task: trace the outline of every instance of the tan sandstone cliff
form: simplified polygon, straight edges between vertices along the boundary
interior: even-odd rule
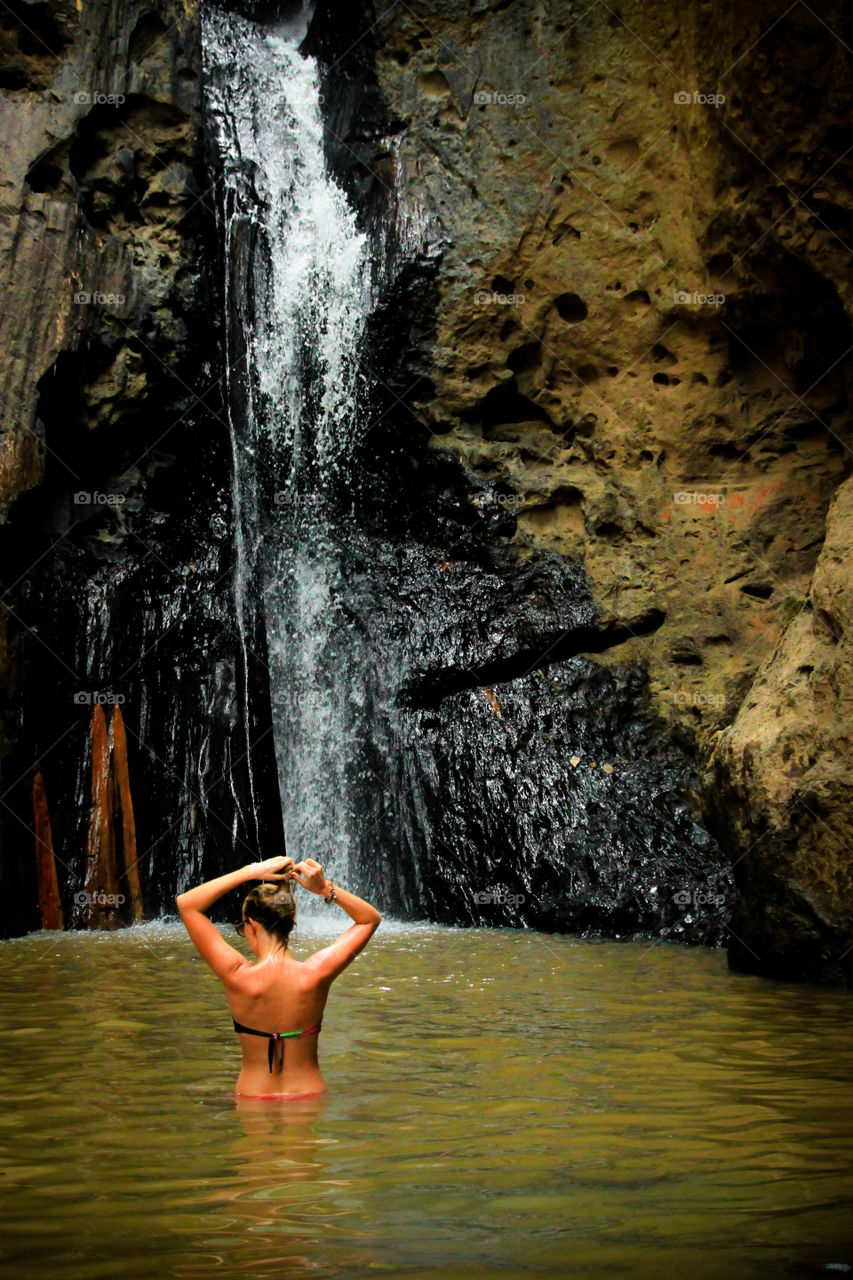
[[[413,235],[445,245],[428,371],[433,389],[418,408],[437,448],[457,457],[473,476],[510,487],[519,518],[513,542],[520,557],[546,547],[583,560],[602,614],[626,617],[650,606],[666,610],[666,625],[634,644],[634,657],[648,667],[656,710],[695,742],[706,767],[705,810],[735,865],[746,903],[733,925],[733,960],[763,972],[837,980],[851,972],[851,884],[849,766],[851,716],[846,597],[851,570],[845,477],[849,472],[853,217],[850,19],[842,5],[640,4],[496,3],[377,6],[377,63],[381,88],[404,128],[376,172],[403,185],[401,220]]]

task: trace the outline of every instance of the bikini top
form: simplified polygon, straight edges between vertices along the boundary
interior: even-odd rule
[[[247,1027],[233,1020],[234,1030],[238,1033],[267,1037],[269,1041],[268,1055],[269,1070],[272,1074],[274,1061],[279,1072],[283,1070],[284,1058],[284,1046],[283,1041],[288,1038],[298,1038],[320,1033],[322,1021],[314,1026],[308,1028],[286,1032],[277,1032],[269,1033]]]

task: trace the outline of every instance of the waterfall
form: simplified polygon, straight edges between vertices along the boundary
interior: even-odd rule
[[[337,878],[396,914],[459,923],[508,924],[620,934],[636,930],[717,941],[731,872],[684,800],[693,784],[692,764],[649,720],[643,673],[558,655],[568,636],[592,628],[597,613],[582,565],[552,553],[521,556],[503,542],[516,528],[484,481],[427,445],[432,432],[418,417],[406,344],[412,322],[428,323],[441,238],[420,195],[418,158],[403,135],[383,143],[391,189],[382,226],[371,247],[325,164],[317,67],[298,51],[304,23],[264,25],[213,8],[204,13],[206,111],[223,259],[227,400],[232,445],[241,644],[265,631],[286,849],[296,858],[315,857]],[[695,915],[684,912],[672,884],[719,905]]]
[[[351,649],[361,643],[342,597],[341,563],[355,482],[349,460],[365,419],[365,397],[358,365],[359,342],[372,301],[368,247],[344,196],[326,172],[316,66],[298,52],[299,21],[261,27],[234,13],[209,8],[204,11],[203,37],[208,129],[214,146],[220,243],[224,246],[225,366],[233,461],[237,559],[237,610],[244,646],[257,610],[266,625],[277,756],[287,850],[295,859],[314,857],[343,882],[351,883],[348,859],[357,802],[352,790],[361,697],[348,673],[355,669]]]

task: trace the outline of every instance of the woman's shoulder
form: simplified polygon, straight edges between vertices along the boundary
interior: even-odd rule
[[[293,989],[304,991],[310,990],[317,986],[317,974],[306,962],[290,958],[286,971],[268,966],[261,962],[249,963],[234,974],[234,985],[247,994],[252,995],[261,995],[276,987],[289,986]]]

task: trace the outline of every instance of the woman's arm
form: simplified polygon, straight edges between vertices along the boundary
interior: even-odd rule
[[[382,916],[372,905],[352,893],[335,886],[335,901],[350,917],[355,922],[335,942],[310,956],[304,963],[320,982],[331,983],[366,945],[381,922]],[[322,867],[312,859],[307,859],[294,867],[292,874],[300,885],[325,898],[329,896],[333,883],[326,879]]]
[[[176,902],[182,920],[196,948],[217,976],[224,982],[231,978],[238,970],[248,966],[249,962],[240,952],[225,941],[214,924],[203,913],[226,893],[251,880],[259,879],[279,881],[288,879],[292,875],[293,859],[278,857],[259,863],[250,864],[177,895]]]

